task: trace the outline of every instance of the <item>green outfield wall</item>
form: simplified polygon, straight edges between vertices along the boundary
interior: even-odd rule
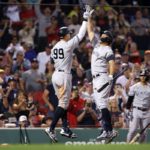
[[[71,144],[75,145],[93,144],[100,144],[95,139],[99,132],[99,129],[95,128],[80,128],[72,129],[78,136],[79,137],[75,139],[71,139],[64,137],[63,137],[59,134],[60,130],[60,128],[57,128],[56,131],[57,136],[60,143]],[[0,128],[0,143],[16,144],[20,143],[20,129],[18,128]],[[28,128],[27,130],[27,134],[29,138],[31,144],[40,144],[51,143],[51,142],[49,138],[44,131],[44,128]],[[114,143],[125,143],[127,135],[128,129],[118,129],[119,134],[117,138],[114,141]],[[148,131],[147,142],[150,143],[150,128]],[[24,138],[25,136],[25,131],[26,130],[22,129],[23,133]]]

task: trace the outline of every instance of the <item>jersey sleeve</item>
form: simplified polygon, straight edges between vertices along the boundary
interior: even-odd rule
[[[80,41],[82,40],[86,33],[87,23],[86,21],[83,21],[79,31],[77,35],[75,35],[72,39],[67,42],[67,43],[70,48],[71,51],[72,49],[72,51],[78,46]]]
[[[115,59],[114,54],[112,50],[110,50],[106,52],[106,56],[105,56],[108,63],[110,60],[114,60]]]
[[[135,94],[135,90],[134,92],[135,86],[131,86],[129,89],[128,96],[134,96]]]

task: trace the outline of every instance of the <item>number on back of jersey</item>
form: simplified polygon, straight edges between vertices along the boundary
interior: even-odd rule
[[[57,49],[56,47],[53,51],[53,58],[56,59],[63,59],[64,57],[64,52],[62,48]]]

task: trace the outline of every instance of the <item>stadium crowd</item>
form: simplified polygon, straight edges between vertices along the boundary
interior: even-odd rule
[[[79,30],[82,18],[82,11],[79,6],[77,0],[52,0],[51,2],[44,0],[8,0],[8,2],[1,0],[0,3],[0,127],[17,127],[19,122],[19,117],[25,115],[27,118],[28,126],[33,127],[48,127],[54,114],[58,101],[51,82],[51,77],[54,70],[53,66],[50,62],[51,49],[59,39],[58,31],[61,26],[68,26],[74,36]],[[114,82],[110,95],[109,104],[109,108],[111,112],[113,125],[116,128],[128,128],[130,117],[125,108],[128,96],[129,87],[139,81],[139,73],[142,68],[150,69],[150,16],[149,7],[141,7],[141,5],[148,5],[148,1],[139,1],[127,0],[129,1],[117,0],[110,1],[102,0],[97,0],[97,4],[95,7],[94,18],[95,32],[99,36],[100,32],[106,30],[110,30],[113,35],[113,42],[112,46],[115,56],[115,76],[120,75]],[[77,49],[74,50],[73,58],[72,73],[73,77],[72,84],[73,84],[72,93],[68,110],[68,118],[70,127],[97,127],[101,126],[97,118],[97,114],[99,114],[99,119],[101,119],[100,113],[98,113],[94,103],[94,98],[92,89],[91,62],[92,46],[86,36]],[[121,70],[128,65],[128,69],[122,74],[120,74]],[[61,119],[57,125],[61,124]],[[123,5],[125,7],[118,7]]]

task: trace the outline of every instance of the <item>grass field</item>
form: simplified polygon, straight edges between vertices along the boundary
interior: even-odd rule
[[[111,145],[113,144],[102,145],[104,144],[96,145],[72,145],[56,144],[40,144],[32,145],[34,144],[28,145],[17,145],[13,144],[15,145],[0,145],[0,150],[149,150],[150,148],[150,144],[141,145],[139,144],[135,145],[121,144],[116,145],[118,144]]]

